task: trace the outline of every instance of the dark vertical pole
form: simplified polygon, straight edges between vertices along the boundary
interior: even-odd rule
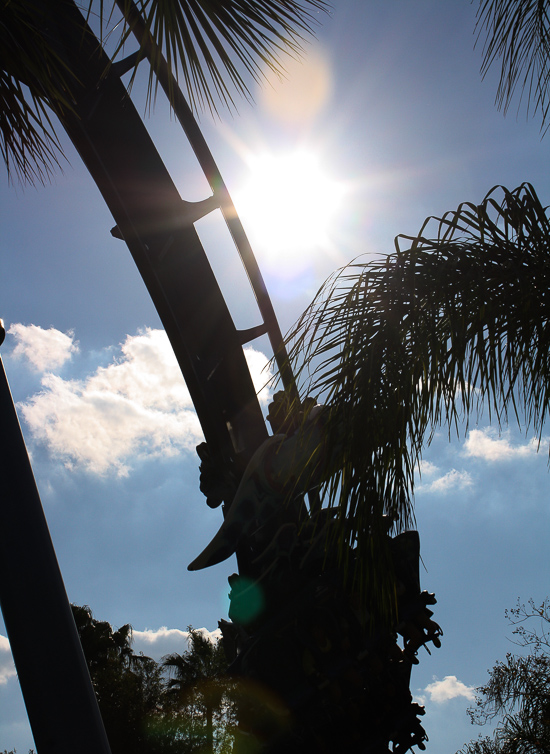
[[[110,754],[110,750],[63,582],[3,366],[0,358],[0,604],[38,754]],[[4,338],[4,330],[0,319],[0,344]]]

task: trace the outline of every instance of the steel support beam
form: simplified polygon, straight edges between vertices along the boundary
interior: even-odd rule
[[[38,754],[110,754],[110,750],[40,499],[1,358],[0,361],[0,604]]]

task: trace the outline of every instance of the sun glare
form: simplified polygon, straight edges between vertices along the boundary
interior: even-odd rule
[[[235,197],[240,216],[246,229],[254,240],[255,247],[273,261],[289,262],[293,257],[298,263],[300,258],[321,250],[329,244],[331,229],[343,199],[343,188],[325,172],[319,160],[311,153],[304,151],[297,151],[281,154],[266,154],[249,158],[250,175],[247,183]]]

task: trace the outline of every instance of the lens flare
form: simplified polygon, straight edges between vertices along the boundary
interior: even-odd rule
[[[235,576],[231,582],[230,605],[229,616],[231,620],[244,625],[248,624],[260,615],[264,608],[265,603],[263,592],[257,583],[243,576]]]
[[[320,113],[328,102],[333,89],[333,85],[330,60],[325,52],[319,47],[315,47],[302,57],[286,59],[284,67],[286,72],[280,77],[268,68],[265,72],[265,78],[261,83],[257,96],[262,108],[273,117],[284,124],[298,125],[310,122]]]

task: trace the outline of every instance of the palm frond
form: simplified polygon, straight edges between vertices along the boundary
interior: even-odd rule
[[[439,346],[434,342],[422,355],[430,382],[423,408],[430,408],[432,422],[442,418],[432,399],[439,396],[439,384],[444,385],[443,420],[449,422],[460,408],[466,416],[487,401],[498,422],[507,421],[510,409],[517,420],[540,435],[549,407],[550,286],[550,222],[547,209],[542,206],[532,186],[526,183],[511,192],[503,187],[493,188],[480,205],[466,204],[440,218],[430,218],[438,223],[438,234],[432,241],[423,237],[427,222],[418,238],[399,237],[411,244],[409,249],[394,256],[406,268],[405,285],[415,285],[416,295],[428,310],[420,322],[406,328],[406,333],[420,352],[422,342],[419,336],[430,327],[437,335]]]
[[[323,0],[185,0],[115,0],[127,23],[118,48],[122,47],[131,33],[137,18],[143,24],[146,35],[151,35],[156,49],[151,59],[152,69],[149,84],[150,93],[156,92],[158,83],[154,75],[163,53],[171,71],[180,80],[192,108],[216,111],[219,102],[230,108],[235,108],[234,93],[252,99],[246,77],[259,82],[265,74],[265,67],[282,75],[284,71],[282,60],[285,54],[293,56],[299,55],[307,38],[317,23],[320,12],[328,12],[329,5]]]
[[[58,54],[50,37],[40,4],[33,0],[12,0],[3,4],[0,25],[0,152],[7,167],[10,179],[15,174],[21,181],[45,180],[59,164],[62,153],[50,115],[48,104],[69,107],[68,84],[72,77]]]
[[[542,118],[542,127],[547,126],[550,103],[549,89],[550,79],[550,21],[549,14],[550,4],[544,0],[480,0],[477,18],[477,25],[479,36],[485,35],[484,54],[482,65],[482,75],[486,74],[496,61],[500,61],[501,71],[496,100],[498,106],[506,112],[519,87],[522,95],[527,92],[527,110],[533,103],[535,112],[540,111]]]
[[[10,180],[16,175],[20,181],[31,183],[35,180],[44,183],[55,165],[59,165],[59,151],[57,139],[48,115],[40,99],[30,97],[29,102],[21,84],[15,79],[7,75],[5,71],[0,70],[0,153],[6,166]]]
[[[156,92],[157,82],[155,74],[164,53],[171,71],[181,80],[192,107],[216,111],[219,102],[234,108],[234,93],[250,98],[247,79],[260,80],[265,67],[283,71],[281,60],[284,54],[297,55],[317,22],[317,14],[328,9],[324,0],[166,0],[138,0],[137,5],[127,0],[117,0],[125,21],[114,56],[121,50],[133,27],[132,18],[138,17],[155,44],[149,83],[149,94]],[[45,4],[37,0],[1,0],[0,33],[0,152],[10,172],[24,181],[44,181],[58,164],[62,153],[49,110],[70,107],[70,90],[77,82],[65,65],[47,15],[53,12],[51,3]],[[102,33],[113,18],[114,1],[107,4],[101,0],[99,10]],[[87,16],[92,12],[93,0],[89,0]],[[74,34],[83,33],[84,16],[81,29],[75,28]],[[62,1],[54,12],[63,13]]]
[[[329,425],[334,450],[325,499],[340,510],[339,536],[344,542],[371,549],[358,557],[371,562],[372,535],[384,531],[383,514],[396,530],[406,528],[413,520],[412,499],[415,468],[435,428],[443,422],[452,427],[487,400],[498,421],[505,421],[510,410],[539,433],[550,406],[550,221],[533,188],[526,183],[512,192],[496,186],[479,205],[465,204],[439,218],[429,218],[416,237],[399,236],[396,240],[397,252],[385,258],[352,263],[327,281],[288,337],[290,358],[303,395],[318,395],[332,410]],[[434,223],[437,231],[431,239],[426,236]]]

